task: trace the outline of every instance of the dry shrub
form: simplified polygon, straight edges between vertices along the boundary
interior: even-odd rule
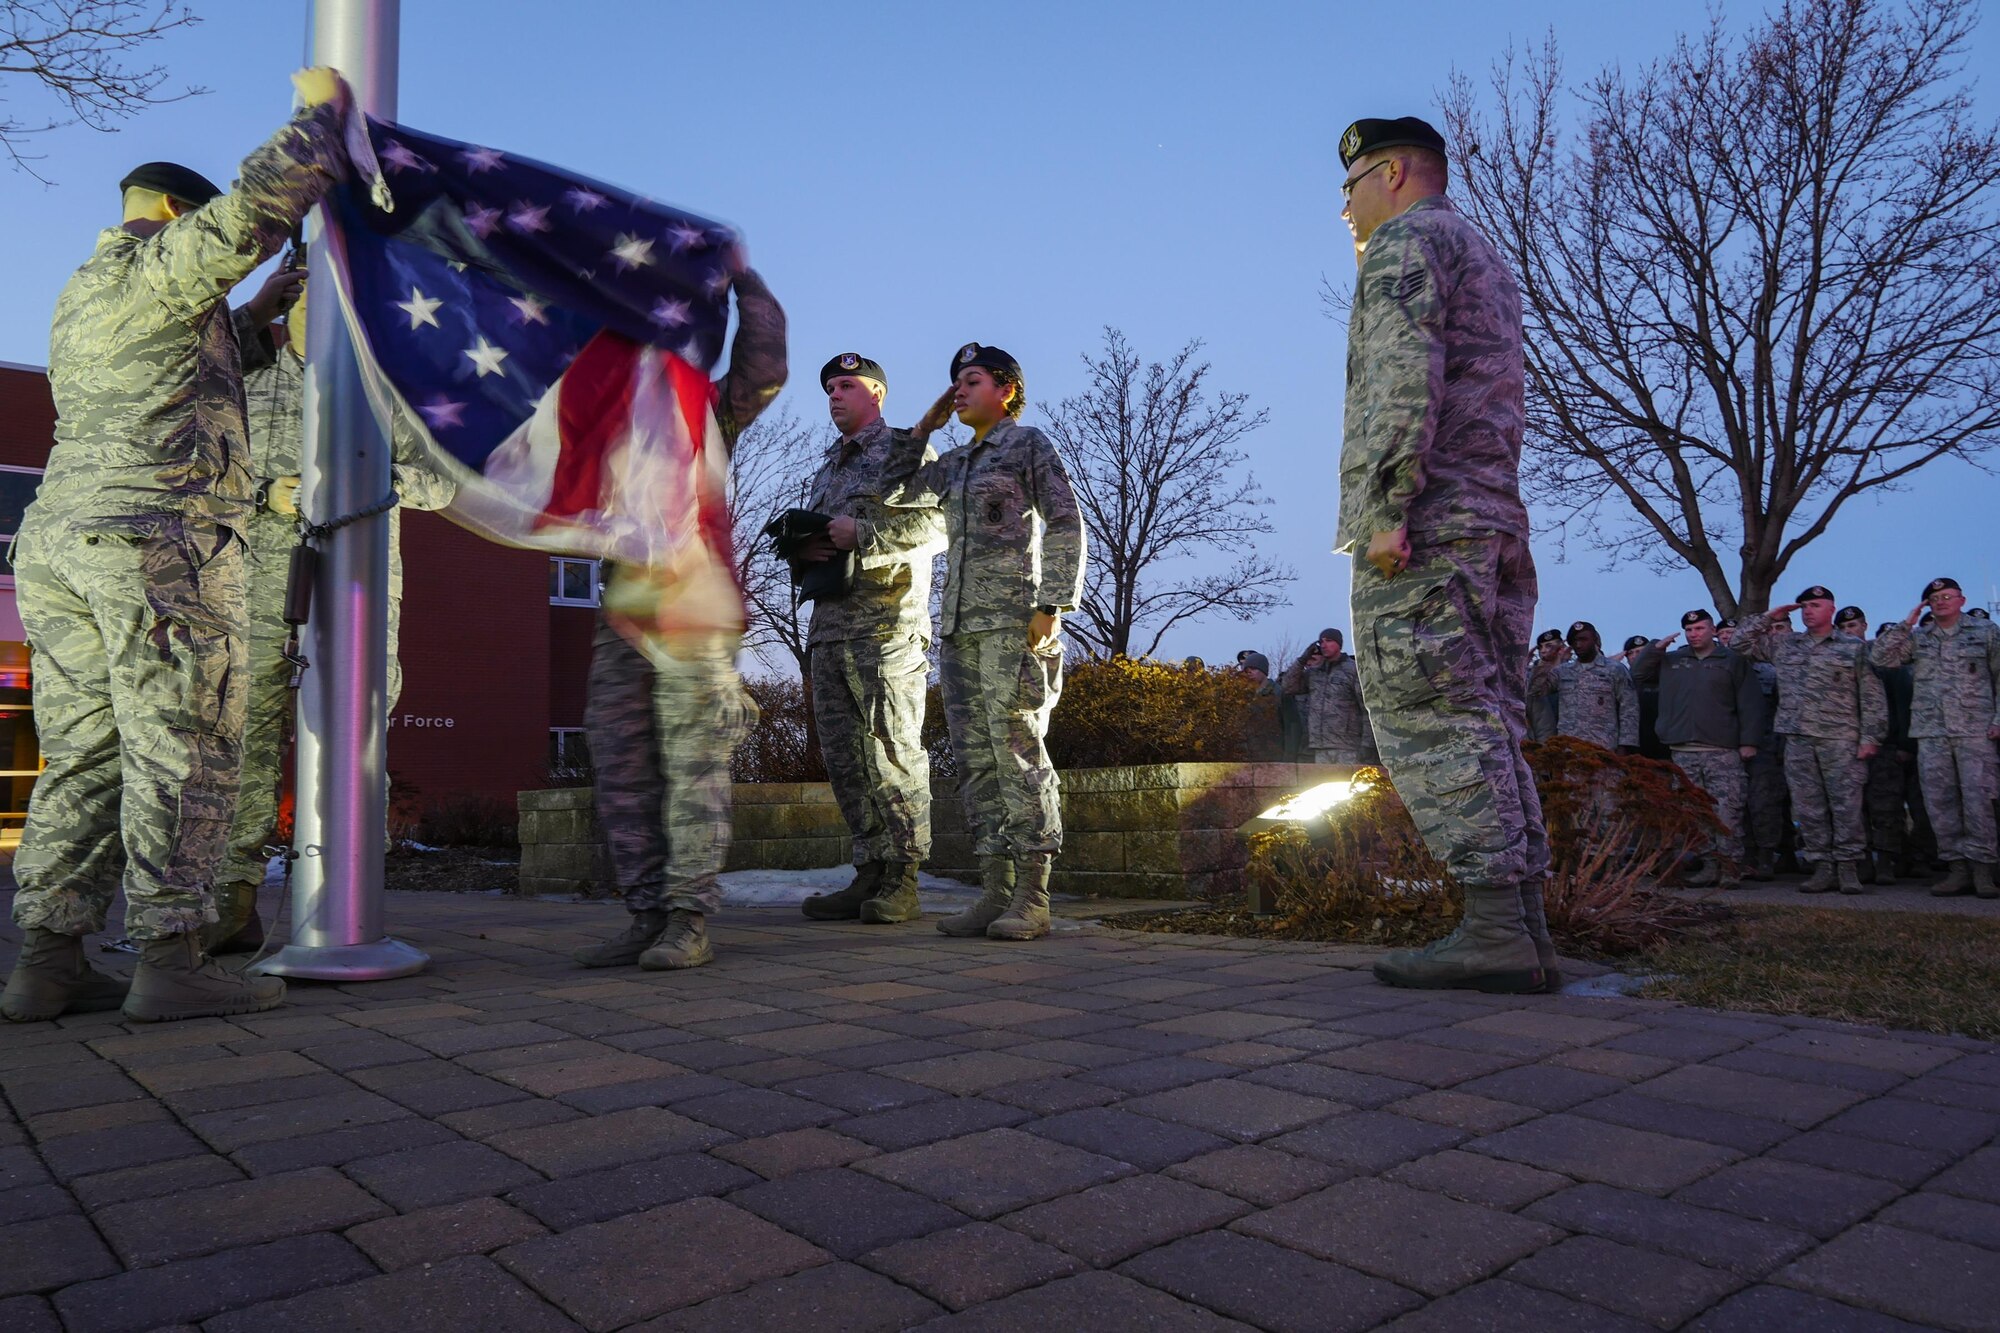
[[[1076,663],[1066,672],[1062,695],[1052,716],[1047,745],[1058,769],[1108,767],[1164,763],[1234,761],[1275,758],[1279,749],[1276,700],[1235,671],[1120,657]]]
[[[744,685],[760,709],[759,719],[732,759],[732,779],[737,782],[797,783],[825,781],[827,776],[811,717],[810,695],[798,677],[772,677],[746,679]]]
[[[1323,822],[1287,824],[1253,835],[1246,874],[1254,885],[1263,888],[1277,907],[1282,933],[1312,938],[1388,944],[1422,943],[1445,931],[1461,912],[1460,893],[1422,843],[1402,803],[1380,770],[1369,768],[1356,773],[1354,794]]]
[[[1624,955],[1652,946],[1705,915],[1700,906],[1652,890],[1688,857],[1706,850],[1720,830],[1712,800],[1667,763],[1617,754],[1567,738],[1528,747],[1549,828],[1552,865],[1545,901],[1552,935],[1563,949],[1588,955]],[[1422,844],[1406,810],[1379,769],[1358,773],[1356,793],[1324,819],[1256,835],[1246,874],[1272,894],[1288,934],[1374,943],[1422,943],[1454,924],[1461,911],[1462,891]]]
[[[416,842],[434,846],[512,847],[518,846],[518,810],[515,804],[493,796],[465,793],[424,803],[412,830]]]

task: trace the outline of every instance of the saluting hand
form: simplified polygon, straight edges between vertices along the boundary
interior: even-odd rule
[[[1800,609],[1800,604],[1796,602],[1770,608],[1765,615],[1771,618],[1785,617]]]
[[[1658,649],[1664,650],[1670,646],[1674,641],[1680,637],[1680,632],[1676,631],[1657,641],[1653,646]]]
[[[1915,628],[1928,609],[1926,602],[1920,602],[1912,612],[1906,618],[1904,623],[1907,628]]]
[[[956,391],[954,387],[945,390],[911,429],[912,436],[921,442],[927,438],[950,421]]]

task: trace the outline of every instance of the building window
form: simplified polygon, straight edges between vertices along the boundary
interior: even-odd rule
[[[41,470],[0,464],[0,578],[4,578],[4,586],[12,586],[11,544],[27,506],[34,498],[42,474]]]
[[[572,727],[551,727],[550,732],[549,766],[552,775],[587,780],[592,770],[587,740],[583,729]]]
[[[550,601],[551,605],[594,607],[599,605],[599,561],[591,559],[552,557],[550,563]]]
[[[15,604],[11,543],[27,506],[33,499],[42,474],[39,469],[0,465],[0,853],[9,852],[18,844],[30,796],[42,766],[32,704],[30,656]]]

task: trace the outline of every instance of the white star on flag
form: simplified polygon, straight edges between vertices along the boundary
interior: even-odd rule
[[[503,216],[498,209],[481,206],[474,206],[465,213],[465,222],[468,228],[483,239],[489,236],[500,224]]]
[[[420,325],[427,324],[433,327],[441,327],[434,313],[444,303],[440,300],[428,298],[415,285],[411,289],[411,297],[409,301],[395,303],[398,308],[406,312],[410,318],[410,330],[414,332]]]
[[[462,418],[466,403],[453,401],[440,396],[425,405],[420,405],[417,410],[434,430],[462,426]]]
[[[668,234],[674,251],[680,253],[699,246],[705,246],[708,241],[707,234],[701,229],[688,224],[682,224],[671,229]]]
[[[469,171],[476,173],[500,168],[504,163],[503,155],[495,149],[474,146],[466,149],[460,156]]]
[[[661,297],[656,301],[650,313],[654,322],[670,327],[680,327],[690,322],[691,308],[688,302]]]
[[[482,334],[473,348],[465,349],[463,354],[474,363],[478,370],[478,377],[482,378],[489,374],[502,374],[501,363],[509,356],[508,352],[491,344]]]
[[[608,253],[616,260],[622,270],[629,270],[654,263],[651,254],[653,241],[628,234],[620,233],[614,246]]]
[[[508,215],[508,223],[516,230],[527,233],[541,232],[550,230],[550,224],[546,221],[549,210],[548,206],[533,206],[525,201],[519,201]]]
[[[427,161],[418,155],[404,142],[392,140],[382,149],[381,158],[393,168],[428,171],[435,169]]]
[[[709,291],[719,294],[728,290],[731,283],[731,276],[726,268],[717,268],[707,279],[705,285]]]
[[[578,214],[588,212],[607,205],[608,201],[604,196],[588,188],[578,187],[565,191],[564,199]]]
[[[519,313],[520,320],[525,323],[548,324],[547,305],[534,296],[525,294],[519,297],[510,298],[510,303]]]

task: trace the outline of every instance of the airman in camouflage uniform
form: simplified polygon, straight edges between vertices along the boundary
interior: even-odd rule
[[[1882,683],[1869,666],[1868,644],[1833,628],[1834,598],[1817,584],[1801,593],[1799,601],[1741,621],[1731,648],[1776,667],[1778,691],[1777,731],[1785,737],[1785,772],[1805,851],[1814,863],[1813,874],[1800,891],[1862,893],[1857,864],[1865,852],[1864,791],[1866,764],[1888,735],[1887,703]],[[1784,620],[1794,610],[1802,611],[1805,632],[1790,631]]]
[[[917,870],[931,850],[929,764],[921,736],[928,674],[929,600],[933,556],[944,547],[942,515],[936,509],[890,509],[881,499],[936,455],[927,443],[889,426],[879,415],[887,379],[879,364],[852,352],[837,355],[822,368],[821,381],[839,435],[808,487],[806,509],[835,517],[821,559],[840,549],[857,551],[855,586],[844,597],[816,599],[808,638],[813,707],[823,759],[851,838],[856,877],[843,891],[808,897],[801,910],[810,919],[896,923],[917,916]]]
[[[1341,138],[1347,218],[1357,243],[1359,270],[1350,317],[1337,551],[1353,553],[1351,606],[1362,685],[1383,762],[1427,846],[1465,889],[1465,918],[1452,934],[1420,951],[1396,950],[1374,968],[1378,979],[1396,985],[1535,992],[1550,984],[1556,960],[1540,918],[1548,855],[1538,795],[1521,747],[1527,728],[1525,684],[1538,586],[1517,475],[1525,420],[1520,290],[1499,253],[1446,198],[1444,140],[1420,119],[1356,121]]]
[[[266,847],[276,836],[284,739],[293,704],[290,683],[293,667],[283,654],[289,630],[283,618],[291,553],[300,540],[294,498],[302,464],[304,367],[302,343],[305,304],[301,301],[288,321],[282,346],[271,329],[250,330],[241,338],[246,366],[245,389],[252,473],[256,480],[257,506],[246,527],[248,575],[247,622],[248,684],[238,794],[228,853],[214,888],[218,921],[205,932],[215,953],[256,950],[264,941],[255,897],[266,870]],[[434,511],[450,504],[456,485],[423,464],[422,445],[413,431],[394,431],[394,485],[403,506]],[[399,513],[390,511],[389,524],[387,711],[393,713],[403,683],[397,651],[403,588]]]
[[[243,163],[235,189],[225,195],[186,167],[149,163],[123,181],[126,225],[108,230],[59,296],[52,328],[49,377],[59,419],[47,470],[22,523],[13,554],[19,611],[35,658],[33,693],[46,767],[34,793],[14,870],[20,885],[12,915],[27,937],[0,1009],[17,1021],[118,1004],[117,990],[84,964],[80,937],[102,929],[122,867],[128,933],[141,947],[141,961],[123,1008],[138,1022],[252,1011],[281,1003],[283,982],[230,976],[203,953],[198,932],[214,918],[211,891],[232,815],[243,717],[244,556],[240,533],[252,509],[238,343],[226,294],[283,244],[305,212],[345,171],[343,86],[329,69],[294,76],[307,106]]]
[[[1964,614],[1965,598],[1955,580],[1939,577],[1926,586],[1923,595],[1931,613],[1931,624],[1916,628],[1926,606],[1921,603],[1904,624],[1887,627],[1870,654],[1883,667],[1912,662],[1916,671],[1909,732],[1917,741],[1922,790],[1941,856],[1950,864],[1949,876],[1932,890],[1939,897],[1975,891],[1982,898],[2000,897],[1993,866],[2000,857],[2000,834],[1996,833],[1994,802],[2000,779],[1994,744],[2000,737],[2000,625]]]
[[[1577,621],[1570,628],[1567,639],[1572,655],[1556,664],[1538,662],[1529,680],[1530,699],[1556,698],[1557,734],[1577,738],[1606,749],[1629,754],[1637,752],[1640,740],[1640,713],[1638,692],[1627,664],[1604,654],[1597,630],[1589,622]]]
[[[942,595],[940,682],[965,811],[982,867],[982,897],[970,910],[939,922],[939,931],[952,936],[1031,939],[1048,933],[1050,865],[1063,840],[1057,776],[1044,744],[1049,718],[1061,692],[1063,658],[1059,617],[1080,603],[1087,554],[1083,521],[1063,462],[1042,431],[1018,424],[1025,389],[1019,365],[1001,349],[968,343],[952,359],[953,388],[933,406],[912,433],[924,439],[954,411],[974,432],[973,440],[926,465],[888,499],[892,505],[942,507],[947,535],[947,573]]]
[[[1538,673],[1554,671],[1566,652],[1562,631],[1550,628],[1537,637],[1524,688],[1527,694],[1528,740],[1539,741],[1550,739],[1557,734],[1559,725],[1558,692],[1552,689],[1538,693],[1534,687]]]
[[[1315,763],[1349,765],[1372,764],[1378,761],[1377,749],[1362,694],[1355,660],[1344,652],[1344,638],[1337,628],[1323,629],[1316,648],[1288,669],[1280,683],[1281,695],[1305,695],[1307,741]]]
[[[595,809],[631,920],[620,937],[572,953],[580,966],[678,969],[703,965],[714,957],[705,922],[721,908],[718,876],[725,863],[731,828],[731,760],[759,716],[735,666],[740,634],[686,635],[643,648],[630,642],[601,611],[588,678],[585,729],[595,773]],[[778,393],[787,377],[785,314],[757,273],[740,267],[734,277],[738,323],[727,372],[718,384],[716,409],[721,435],[730,448]]]

